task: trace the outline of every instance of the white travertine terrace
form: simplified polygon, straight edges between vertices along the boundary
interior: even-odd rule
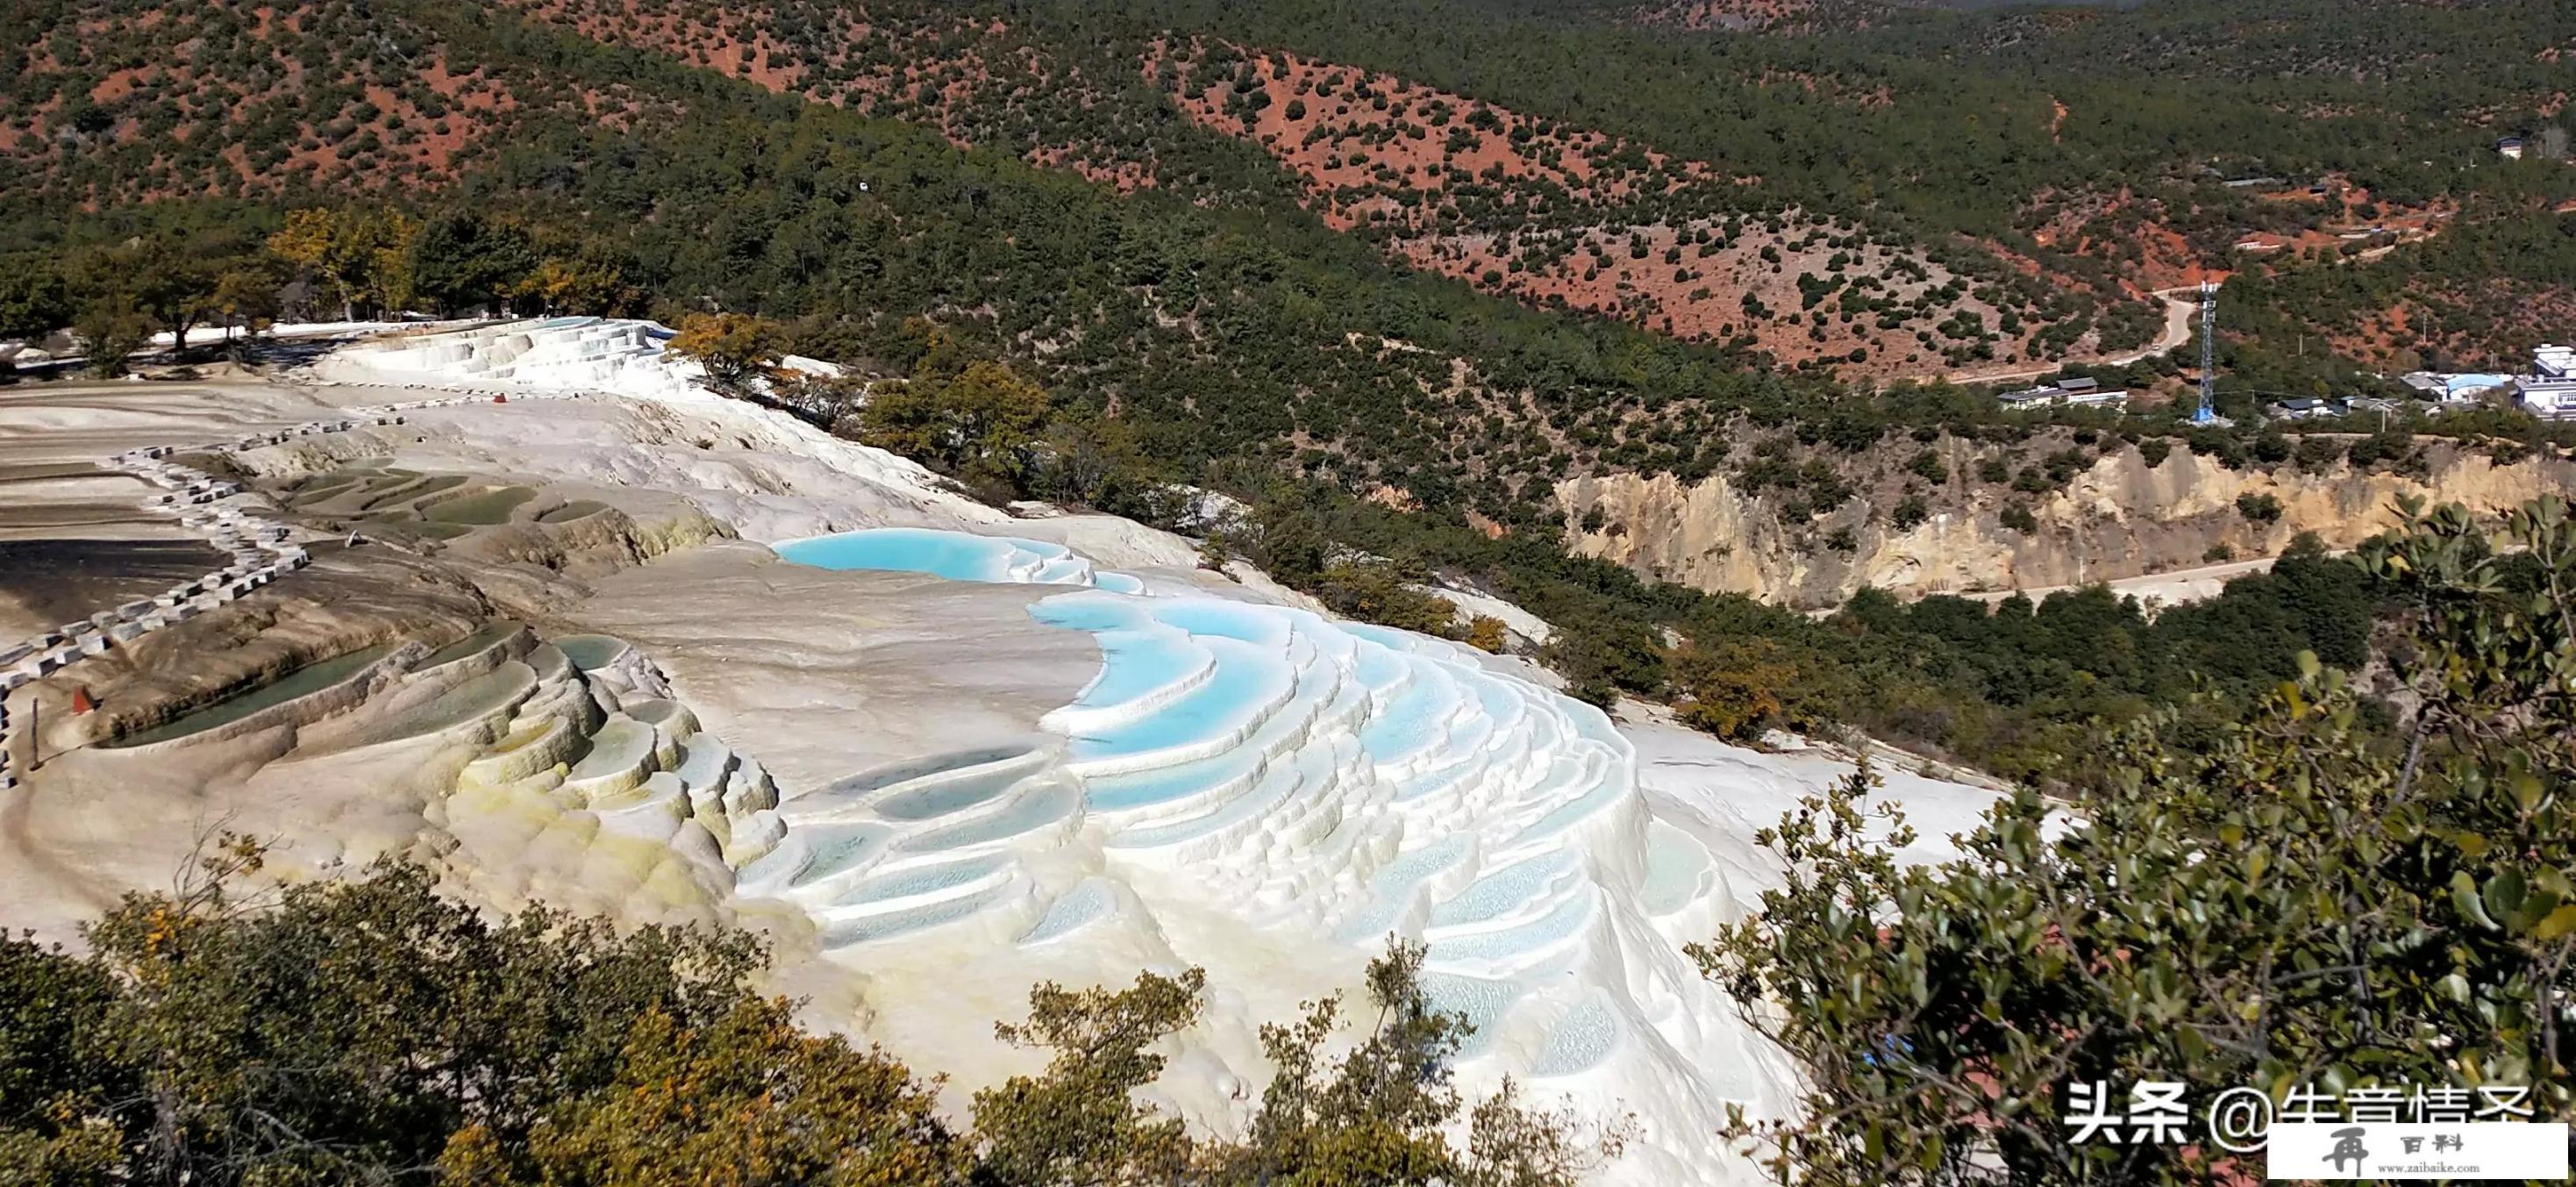
[[[1079,948],[1112,933],[1162,932],[1167,910],[1221,903],[1247,946],[1339,953],[1352,969],[1396,936],[1427,945],[1426,984],[1436,1002],[1474,1023],[1461,1074],[1488,1088],[1503,1074],[1602,1114],[1633,1111],[1646,1125],[1646,1140],[1608,1174],[1613,1182],[1720,1182],[1748,1172],[1708,1136],[1730,1102],[1772,1114],[1790,1105],[1794,1071],[1689,964],[1680,947],[1741,907],[1723,863],[1689,829],[1658,819],[1639,790],[1634,749],[1605,716],[1438,639],[1328,619],[1310,611],[1191,595],[1152,597],[1088,589],[1041,599],[1029,611],[1040,622],[1093,635],[1105,660],[1089,687],[1040,722],[1057,743],[934,756],[855,776],[782,802],[785,835],[768,855],[742,868],[737,896],[780,898],[812,917],[825,958],[866,969],[887,946]],[[1183,1098],[1214,1088],[1166,1085]]]
[[[291,529],[243,506],[241,486],[166,459],[179,454],[236,454],[283,444],[300,437],[343,433],[365,427],[400,425],[406,412],[488,402],[488,397],[444,396],[345,409],[344,415],[243,437],[188,446],[154,446],[126,451],[100,461],[101,468],[130,475],[162,491],[144,500],[145,510],[172,514],[216,550],[229,555],[231,563],[147,599],[124,603],[0,649],[0,792],[19,784],[6,694],[20,686],[51,675],[71,663],[237,599],[311,563],[307,548],[291,541]],[[550,393],[539,398],[574,398],[573,393]]]
[[[582,384],[612,384],[624,380],[658,384],[666,381],[668,369],[661,357],[662,346],[674,333],[652,322],[564,316],[534,321],[510,322],[431,335],[386,338],[358,344],[343,354],[347,362],[377,371],[434,374],[449,382],[490,381],[541,384],[552,378],[575,375]]]
[[[1440,640],[1338,621],[1307,610],[1177,592],[1179,583],[1098,572],[1069,548],[1001,537],[1035,526],[1023,521],[975,536],[911,529],[781,541],[780,556],[829,568],[896,568],[977,580],[1095,586],[1037,600],[1030,616],[1097,642],[1103,665],[1089,686],[1037,722],[1036,741],[944,737],[911,759],[792,789],[775,810],[723,815],[722,856],[739,867],[731,896],[753,918],[784,909],[810,920],[815,954],[868,985],[866,1015],[892,1026],[905,1056],[982,1083],[996,1071],[983,1004],[1025,985],[944,996],[905,969],[991,979],[1017,967],[1064,979],[1123,982],[1157,952],[1209,966],[1211,986],[1266,990],[1261,1008],[1222,998],[1155,1096],[1201,1123],[1239,1123],[1263,1073],[1248,1041],[1257,1022],[1283,1016],[1278,999],[1344,988],[1391,934],[1428,945],[1427,988],[1477,1027],[1459,1067],[1463,1087],[1487,1092],[1506,1074],[1595,1115],[1635,1113],[1644,1134],[1600,1179],[1625,1184],[1754,1182],[1763,1176],[1712,1137],[1731,1103],[1773,1116],[1793,1107],[1798,1073],[1687,960],[1681,947],[1746,912],[1772,873],[1749,834],[1781,806],[1780,787],[1811,787],[1822,771],[1787,777],[1766,756],[1660,735],[1656,777],[1668,789],[1697,777],[1671,753],[1693,746],[1743,757],[1762,790],[1751,820],[1720,803],[1728,786],[1690,787],[1684,803],[1643,786],[1636,746],[1602,714],[1524,677],[1523,670]],[[600,387],[653,399],[707,401],[687,375],[658,356],[666,330],[571,322],[537,331],[478,329],[408,354],[343,355],[369,371],[556,388]],[[642,731],[609,723],[579,780],[659,822],[677,784],[699,805],[705,768],[733,756],[704,734],[640,782],[627,764],[644,746]],[[972,649],[976,625],[956,622],[957,645]],[[734,740],[757,749],[757,726]]]
[[[776,816],[777,787],[756,761],[735,756],[720,740],[702,732],[694,714],[674,700],[662,672],[635,650],[605,636],[576,636],[527,647],[523,633],[493,647],[497,655],[524,646],[524,653],[498,667],[508,684],[503,707],[479,709],[478,719],[508,714],[480,754],[466,763],[442,810],[445,825],[466,850],[524,848],[542,836],[593,863],[618,860],[658,871],[657,845],[677,856],[671,868],[698,882],[729,882],[730,869],[763,856],[784,832]],[[507,869],[519,854],[481,864],[483,869]]]
[[[325,810],[280,815],[319,854],[426,847],[457,890],[499,909],[537,899],[639,921],[729,919],[771,936],[783,990],[813,1001],[809,1017],[951,1076],[949,1102],[1033,1065],[992,1038],[1037,981],[1125,984],[1141,969],[1207,968],[1210,1000],[1148,1098],[1200,1126],[1241,1125],[1266,1079],[1257,1028],[1328,992],[1348,991],[1390,934],[1428,945],[1427,988],[1477,1026],[1458,1068],[1461,1089],[1487,1093],[1506,1075],[1594,1116],[1635,1113],[1642,1136],[1598,1181],[1632,1184],[1763,1182],[1711,1136],[1732,1102],[1772,1116],[1792,1107],[1798,1074],[1687,961],[1681,947],[1752,908],[1778,874],[1750,833],[1841,769],[1826,756],[1757,754],[1664,726],[1621,724],[1548,690],[1533,669],[1435,639],[1344,622],[1292,605],[1294,594],[1194,572],[1196,545],[1102,516],[1013,520],[947,493],[920,467],[701,389],[662,356],[657,326],[572,320],[484,326],[342,352],[316,367],[322,383],[443,388],[445,404],[585,393],[498,429],[479,416],[417,417],[394,462],[673,493],[752,540],[686,548],[594,581],[589,595],[544,607],[551,641],[509,626],[420,659],[396,651],[359,682],[275,711],[331,715],[305,729],[66,758],[39,777],[112,795],[160,769],[207,786],[179,760],[261,771],[230,803],[258,807],[298,793]],[[1935,839],[1975,814],[1984,793],[1895,774],[1888,787]],[[96,831],[68,795],[47,806],[57,849]],[[381,792],[386,783],[425,784],[417,816]],[[145,864],[111,852],[88,860],[120,871]],[[836,562],[832,540],[875,536]]]

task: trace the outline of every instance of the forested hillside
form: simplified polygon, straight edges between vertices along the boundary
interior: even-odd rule
[[[13,201],[47,198],[92,208],[145,199],[206,195],[280,195],[321,188],[389,192],[434,185],[455,177],[487,147],[561,124],[591,122],[613,130],[667,126],[683,102],[669,91],[650,93],[612,79],[581,81],[546,70],[538,60],[486,54],[461,60],[444,41],[360,3],[328,1],[300,5],[27,3],[0,14],[0,148],[19,175],[10,188]]]
[[[1363,8],[1302,2],[1242,6],[1147,0],[1114,6],[1033,4],[973,18],[893,0],[861,6],[814,0],[721,8],[676,0],[532,0],[527,11],[615,42],[648,46],[783,88],[938,127],[944,134],[1129,187],[1156,185],[1208,202],[1277,204],[1283,188],[1194,131],[1252,142],[1290,171],[1288,194],[1397,258],[1536,305],[1611,316],[1664,333],[1758,349],[1782,363],[1854,377],[1980,372],[2130,351],[2153,338],[2160,315],[2146,291],[2242,271],[2301,270],[2485,220],[2542,212],[2576,194],[2576,172],[2535,157],[2558,144],[2576,26],[2557,6],[2521,2],[2468,14],[2437,5],[2276,0],[2259,10],[2187,0],[2039,13],[1994,5],[1788,4],[1763,35],[1673,34],[1653,13],[1622,4],[1543,6],[1500,0],[1423,0]],[[2467,317],[2503,321],[2524,294],[2455,289]],[[2507,164],[2491,148],[2505,133],[2535,137],[2534,162]],[[2514,353],[2502,333],[2439,348]],[[2390,346],[2419,357],[2443,335],[2416,344],[2401,319]],[[2277,256],[2240,253],[2244,242],[2286,246]]]
[[[1417,0],[1362,8],[1297,0],[1248,6],[1165,0],[962,8],[911,1],[502,0],[528,19],[855,109],[1102,182],[1280,217],[1302,205],[1396,260],[1540,307],[1593,314],[1850,378],[2002,371],[2134,351],[2162,325],[2147,291],[2238,271],[2295,271],[2479,221],[2530,215],[2576,196],[2557,115],[2576,79],[2576,17],[2534,0],[2462,12],[2440,5],[2269,0],[2257,10],[2202,0],[2050,10],[1881,3],[1540,6],[1508,0]],[[56,3],[11,15],[11,100],[0,146],[46,188],[91,199],[429,182],[471,166],[482,143],[527,140],[547,117],[620,129],[666,121],[620,67],[587,84],[506,62],[450,63],[442,39],[364,5]],[[2376,355],[2508,351],[2510,335],[2451,332],[2562,294],[2455,284],[2437,300],[2459,311],[2414,340],[2425,310],[2373,309],[2381,339],[2344,345]],[[2535,160],[2503,163],[2491,148],[2504,133],[2534,137]]]
[[[1094,10],[1018,9],[990,20],[898,3],[854,6],[815,0],[749,6],[532,0],[523,11],[603,40],[658,50],[765,85],[934,127],[954,142],[994,147],[1124,188],[1161,187],[1205,201],[1259,206],[1297,199],[1398,258],[1543,306],[1610,315],[1666,333],[1760,348],[1786,363],[1922,375],[1992,359],[2011,361],[2136,347],[2156,322],[2132,291],[2074,278],[2034,279],[1970,242],[1918,242],[1892,229],[1806,212],[1718,153],[1700,160],[1379,72],[1249,46],[1216,33],[1166,36],[1150,14],[1108,17]],[[1288,178],[1241,169],[1233,141],[1255,143],[1289,170]],[[2097,326],[2105,301],[2121,315]]]
[[[1357,13],[1287,1],[1229,15],[1162,0],[1107,14],[1035,4],[992,19],[886,5],[695,8],[671,2],[470,7],[413,0],[256,5],[238,0],[42,0],[0,13],[0,123],[17,183],[0,189],[0,312],[39,331],[72,323],[92,342],[257,316],[281,266],[312,285],[318,312],[385,306],[605,313],[755,312],[781,322],[780,346],[945,393],[1023,394],[1014,437],[932,461],[994,498],[1039,497],[1157,519],[1174,481],[1231,493],[1256,509],[1228,546],[1351,613],[1409,622],[1422,610],[1390,592],[1434,570],[1496,588],[1567,628],[1554,660],[1596,699],[1626,691],[1706,706],[1713,729],[1851,721],[2012,770],[2078,745],[2087,718],[2130,713],[2189,678],[2191,653],[2241,658],[2252,686],[2280,676],[2299,639],[2213,626],[2211,647],[2139,643],[2164,658],[2113,673],[2074,647],[2061,680],[1988,669],[2025,641],[1857,606],[1830,625],[1567,558],[1557,482],[1575,474],[1725,475],[1810,550],[1846,549],[1856,526],[2003,510],[2005,524],[2098,459],[2129,449],[2157,459],[2187,444],[2161,412],[2007,415],[1978,393],[1937,386],[1868,392],[1777,361],[1874,334],[1860,348],[2005,357],[2004,316],[2033,338],[2120,321],[2081,302],[2142,283],[2079,252],[2013,248],[2016,186],[2132,186],[2268,210],[2295,204],[2238,194],[2139,144],[2121,166],[2087,129],[2129,120],[2181,137],[2184,102],[2145,103],[2163,83],[2087,80],[2126,107],[2071,95],[2063,140],[2019,116],[2030,85],[1996,73],[1938,86],[1935,65],[1787,36],[1641,34],[1631,20],[1424,0]],[[2495,291],[2545,311],[2574,219],[2550,212],[2558,162],[2457,171],[2454,226],[2372,264],[2301,264],[2229,292],[2228,407],[2261,388],[2364,381],[2301,328],[2365,324],[2380,302],[2441,303],[2466,352]],[[2417,462],[2407,426],[2292,438],[2252,425],[2186,442],[2230,465],[2402,469]],[[1669,265],[1709,286],[1789,284],[1764,323],[1743,302],[1701,337],[1660,332],[1644,281]],[[2565,447],[2529,420],[2500,415],[2447,423],[2507,451]],[[2105,382],[2178,389],[2172,359],[2105,371]],[[2354,184],[2405,185],[2364,170],[2390,150],[2350,133]],[[1539,309],[1587,282],[1616,318]],[[2115,217],[2081,243],[2158,243]],[[978,359],[1008,367],[1010,383],[958,384]],[[824,392],[805,411],[836,426],[848,397]],[[1514,35],[1491,45],[1461,35],[1471,17]],[[1790,77],[1796,54],[1829,55],[1832,69]],[[1691,243],[1637,233],[1697,221]],[[1615,93],[1583,64],[1623,63]]]

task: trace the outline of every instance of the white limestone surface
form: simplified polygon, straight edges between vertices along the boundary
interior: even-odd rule
[[[1793,1106],[1796,1068],[1751,1032],[1680,950],[1749,908],[1776,875],[1750,833],[1838,772],[1825,757],[1760,755],[1659,726],[1622,728],[1499,661],[1437,640],[1335,621],[1282,591],[1193,574],[1190,542],[1107,518],[1016,520],[949,492],[918,466],[687,384],[637,338],[573,325],[523,330],[529,341],[423,354],[413,371],[325,364],[343,382],[461,391],[599,390],[617,399],[422,411],[403,426],[400,459],[687,500],[756,541],[900,524],[1057,541],[1094,566],[1141,573],[1151,595],[799,568],[745,543],[691,548],[600,578],[525,657],[527,696],[495,737],[446,742],[445,771],[389,806],[367,791],[422,741],[290,757],[291,738],[242,761],[250,794],[293,783],[335,810],[300,804],[317,848],[404,849],[425,813],[451,839],[454,877],[495,902],[539,897],[590,910],[643,902],[653,917],[754,920],[777,941],[783,989],[812,999],[813,1018],[948,1074],[948,1103],[1039,1061],[994,1041],[992,1022],[1023,1016],[1032,983],[1125,984],[1140,970],[1208,969],[1211,998],[1152,1097],[1193,1123],[1222,1132],[1242,1125],[1267,1078],[1257,1026],[1295,1017],[1302,1001],[1357,989],[1363,964],[1394,934],[1429,945],[1428,989],[1478,1026],[1459,1071],[1470,1094],[1517,1076],[1539,1101],[1638,1116],[1642,1138],[1599,1179],[1617,1185],[1762,1181],[1710,1136],[1731,1102],[1770,1114]],[[1924,858],[1987,794],[1892,774],[1888,793],[1918,807]],[[571,654],[577,630],[614,636],[669,679],[606,681]],[[115,816],[95,814],[94,861],[147,870],[161,856],[103,851]],[[612,743],[573,786],[573,735]],[[260,800],[220,793],[206,807]]]
[[[926,468],[895,454],[835,437],[786,413],[717,394],[703,387],[703,368],[663,352],[672,331],[654,322],[615,319],[561,318],[497,323],[362,343],[327,356],[309,368],[315,382],[336,385],[505,397],[513,393],[584,393],[610,398],[536,418],[493,418],[465,409],[413,417],[418,447],[404,451],[407,464],[432,465],[442,453],[454,456],[459,468],[500,469],[558,481],[679,493],[747,539],[767,543],[881,526],[922,526],[1024,536],[1069,546],[1107,568],[1186,573],[1196,566],[1196,542],[1113,516],[1075,515],[1023,520],[967,497]],[[829,364],[790,360],[809,371]]]
[[[812,967],[824,1018],[949,1075],[956,1097],[1032,1065],[991,1038],[990,1022],[1017,1016],[1031,982],[1123,983],[1141,969],[1207,968],[1212,999],[1155,1098],[1195,1123],[1224,1132],[1242,1124],[1266,1077],[1256,1030],[1324,994],[1349,990],[1391,934],[1428,945],[1426,987],[1477,1026],[1459,1070],[1465,1089],[1490,1092],[1506,1075],[1595,1116],[1636,1115],[1643,1139],[1600,1177],[1607,1184],[1760,1182],[1761,1175],[1710,1137],[1730,1103],[1773,1115],[1794,1106],[1796,1072],[1685,959],[1681,947],[1744,913],[1777,877],[1750,834],[1844,770],[1823,756],[1765,756],[1664,727],[1615,728],[1606,717],[1516,674],[1515,665],[1444,642],[1256,601],[945,581],[917,575],[810,570],[736,547],[701,552],[609,581],[584,616],[658,655],[680,695],[736,746],[768,756],[782,783],[776,849],[742,868],[735,895],[753,917],[809,920]],[[1895,774],[1888,794],[1917,803],[1927,858],[1989,795]],[[723,607],[721,628],[693,641],[707,607]],[[1035,580],[1042,566],[996,571]]]

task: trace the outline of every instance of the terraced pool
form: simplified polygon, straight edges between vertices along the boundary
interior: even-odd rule
[[[308,665],[269,684],[234,695],[163,724],[101,744],[103,749],[127,748],[177,739],[237,722],[263,710],[326,689],[350,677],[390,652],[394,646],[382,645]]]
[[[1090,563],[1062,545],[1027,539],[918,528],[876,528],[781,542],[772,548],[783,560],[828,570],[866,570],[922,573],[952,580],[994,583],[1025,583],[1093,586],[1128,593],[1142,593],[1142,582],[1129,575],[1095,572]]]
[[[490,526],[508,522],[517,507],[534,497],[536,491],[525,487],[499,487],[430,504],[421,509],[425,519],[437,522],[477,526]]]

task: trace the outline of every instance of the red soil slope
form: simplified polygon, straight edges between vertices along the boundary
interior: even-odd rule
[[[961,12],[880,22],[856,5],[789,0],[773,4],[713,5],[703,0],[502,0],[530,17],[574,30],[596,40],[662,53],[763,86],[935,128],[958,146],[1010,147],[1037,165],[1067,169],[1126,190],[1155,182],[1150,159],[1092,141],[1057,138],[1046,115],[1091,108],[1102,100],[1077,66],[1055,62],[1044,51],[1013,39],[1006,20]]]
[[[507,138],[515,113],[526,106],[573,110],[617,126],[652,114],[634,95],[573,89],[545,77],[456,72],[436,42],[406,46],[404,55],[355,52],[383,33],[364,12],[335,4],[273,6],[234,0],[198,0],[185,5],[104,4],[64,35],[20,47],[7,86],[16,97],[50,93],[44,101],[0,106],[0,170],[33,184],[73,186],[93,203],[197,193],[277,193],[299,185],[380,189],[429,184],[451,175],[474,147]]]
[[[1645,146],[1348,66],[1196,42],[1156,47],[1143,65],[1190,117],[1208,127],[1258,143],[1303,181],[1309,201],[1333,225],[1373,235],[1408,262],[1535,303],[1615,316],[1680,336],[1740,340],[1790,363],[1856,364],[1870,374],[1932,374],[1954,367],[1969,324],[1996,329],[2016,302],[1960,276],[1911,247],[1883,242],[1854,226],[1762,209],[1755,178],[1714,163],[1676,159]],[[2008,362],[2023,357],[2028,341],[2012,336],[1997,355]],[[1800,279],[1837,295],[1809,302]]]

